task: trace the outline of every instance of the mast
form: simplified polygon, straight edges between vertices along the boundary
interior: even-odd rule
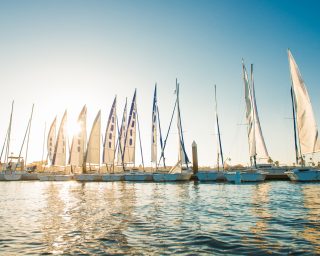
[[[46,121],[45,123],[44,130],[43,143],[42,156],[41,160],[42,159],[41,165],[43,166],[44,151],[45,147],[45,143],[46,129]]]
[[[298,145],[297,136],[296,123],[296,119],[295,114],[296,116],[295,109],[295,102],[293,92],[293,88],[291,87],[290,91],[291,95],[292,109],[293,120],[294,134],[295,150],[296,160],[296,164],[298,164],[299,160],[299,156]]]
[[[223,154],[221,138],[219,123],[217,107],[216,86],[216,85],[214,86],[215,92],[215,107],[216,117],[216,121],[218,137],[219,146],[221,158],[222,166],[223,171],[224,169],[224,163]]]
[[[8,130],[7,145],[6,147],[5,162],[8,163],[8,156],[10,152],[10,141],[11,133],[12,119],[13,113],[14,101],[12,101],[12,105],[11,110],[10,118]]]
[[[27,141],[26,151],[25,158],[25,166],[27,163],[27,158],[28,152],[29,142],[31,127],[32,120],[34,107],[34,103],[32,106],[32,110],[29,122],[29,127]]]
[[[255,151],[253,155],[254,167],[257,168],[256,159],[257,154],[256,149],[256,130],[255,132],[256,125],[256,112],[255,114],[256,107],[254,95],[254,88],[253,71],[253,64],[251,64],[251,85],[250,92],[252,107],[253,114],[252,119],[253,131],[254,143]],[[249,85],[250,87],[250,84]]]

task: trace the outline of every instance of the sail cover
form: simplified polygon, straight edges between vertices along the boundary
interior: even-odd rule
[[[48,135],[47,142],[47,146],[48,156],[51,163],[53,164],[53,160],[55,147],[56,139],[56,116],[50,127],[50,129]]]
[[[79,131],[75,135],[74,133],[73,137],[70,154],[69,164],[73,166],[82,166],[84,161],[86,142],[86,122],[87,110],[86,105],[85,105],[80,113],[78,118],[77,123],[79,127]]]
[[[94,121],[89,139],[87,147],[86,159],[86,163],[99,165],[100,163],[100,155],[101,127],[101,111],[99,111]]]
[[[106,164],[114,164],[115,153],[115,149],[116,125],[116,98],[115,96],[109,116],[107,125],[106,130],[104,142],[103,161]]]
[[[135,163],[135,154],[136,134],[136,120],[137,116],[136,95],[136,90],[135,90],[130,109],[127,128],[125,139],[125,142],[123,154],[123,163]]]
[[[66,164],[66,133],[67,111],[65,111],[59,129],[57,137],[53,159],[53,165],[60,166],[65,166]]]
[[[299,70],[297,65],[289,49],[288,54],[289,64],[292,82],[292,86],[294,94],[295,99],[296,119],[299,139],[301,151],[302,154],[306,154],[320,151],[320,145],[318,135],[318,130],[313,111],[311,103],[306,87]]]
[[[151,162],[157,162],[157,107],[157,88],[155,85],[154,94],[153,104],[152,113],[152,127],[151,144]]]
[[[123,114],[120,130],[119,135],[118,142],[119,140],[118,155],[117,160],[117,164],[120,165],[122,164],[122,156],[124,151],[125,139],[126,130],[127,114],[127,100],[126,100],[124,109]]]
[[[252,96],[253,112],[254,118],[253,116],[254,122],[254,128],[256,153],[258,159],[269,159],[268,151],[267,150],[262,131],[259,118],[256,101],[254,84],[253,71],[253,66],[251,66],[251,79],[252,87],[251,85]]]

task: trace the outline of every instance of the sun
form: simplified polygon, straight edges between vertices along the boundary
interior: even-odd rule
[[[81,128],[79,123],[75,122],[77,123],[73,123],[69,122],[67,126],[68,136],[68,137],[72,139],[73,137],[77,135],[81,132]]]

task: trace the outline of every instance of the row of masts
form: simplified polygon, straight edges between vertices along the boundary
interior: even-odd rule
[[[58,133],[56,133],[57,123],[57,118],[55,118],[50,127],[47,139],[47,143],[48,157],[52,166],[65,166],[69,165],[73,168],[81,167],[84,173],[87,167],[95,166],[100,168],[100,160],[102,157],[102,164],[105,165],[108,171],[114,171],[114,166],[121,166],[124,171],[126,166],[135,166],[136,144],[136,138],[138,133],[142,167],[144,170],[144,161],[141,140],[139,118],[137,108],[137,91],[135,90],[130,107],[129,113],[127,117],[127,99],[124,108],[120,126],[118,122],[116,106],[117,104],[117,98],[115,97],[110,111],[105,132],[101,140],[101,111],[99,111],[93,123],[88,140],[87,139],[86,123],[87,109],[85,105],[79,115],[77,122],[80,131],[73,135],[71,147],[67,147],[67,134],[66,126],[67,118],[67,110],[63,116],[59,128]],[[179,163],[186,164],[189,162],[184,145],[184,140],[182,130],[181,116],[179,102],[179,85],[176,81],[176,101],[168,131],[165,140],[163,140],[160,122],[160,117],[157,98],[157,85],[155,85],[154,93],[152,117],[151,160],[157,170],[162,160],[164,168],[166,168],[165,157],[164,151],[175,112],[177,112],[177,122],[179,138]],[[157,156],[157,143],[158,129],[159,129],[161,153],[160,159]],[[67,148],[69,151],[69,159],[67,159]],[[102,155],[100,151],[102,143]]]

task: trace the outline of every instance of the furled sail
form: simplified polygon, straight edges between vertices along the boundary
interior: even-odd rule
[[[120,130],[118,139],[119,143],[118,151],[117,164],[120,165],[122,164],[122,156],[124,151],[125,139],[126,130],[127,114],[127,100],[126,100],[124,109],[123,114]]]
[[[123,155],[123,163],[127,164],[128,163],[135,163],[135,150],[136,138],[137,116],[136,95],[136,90],[135,90],[131,105],[130,111],[129,114],[128,123],[126,132],[124,148]]]
[[[66,164],[66,133],[67,133],[66,129],[67,115],[67,111],[65,111],[59,129],[57,137],[53,159],[53,165],[60,166],[65,166]]]
[[[296,119],[299,139],[301,152],[302,154],[306,154],[320,151],[320,145],[318,135],[318,130],[310,99],[307,91],[306,86],[303,80],[297,65],[289,49],[288,54],[289,64],[295,101]]]
[[[116,147],[115,143],[116,131],[116,121],[117,123],[116,116],[116,98],[115,96],[109,116],[107,125],[106,130],[104,142],[103,161],[106,164],[114,164],[115,153]]]
[[[262,131],[259,118],[256,101],[254,84],[253,71],[253,64],[251,67],[251,80],[252,86],[251,84],[252,94],[252,98],[253,110],[254,118],[253,116],[254,122],[254,132],[255,136],[256,150],[257,158],[260,159],[269,159],[268,151],[267,150],[263,135],[262,136]]]
[[[158,109],[157,102],[157,88],[155,84],[154,95],[152,113],[152,126],[151,145],[151,162],[157,163],[157,107]]]
[[[56,116],[50,127],[50,129],[48,135],[47,142],[47,146],[48,156],[51,163],[53,164],[53,160],[55,147],[56,139]]]
[[[178,82],[176,86],[177,102],[177,120],[179,139],[179,158],[181,165],[186,165],[190,162],[187,155],[185,148],[183,134],[182,126],[181,121],[180,107],[179,100],[179,85]]]
[[[100,163],[100,151],[101,131],[101,111],[99,111],[94,121],[90,135],[87,147],[86,160],[85,162],[89,164],[94,164],[99,165]]]
[[[85,105],[79,115],[77,122],[78,128],[79,126],[79,131],[76,132],[78,133],[73,135],[73,136],[70,154],[69,164],[72,166],[82,166],[84,162],[84,160],[86,149],[86,142],[87,138],[86,127],[86,123],[87,109],[86,105]]]
[[[248,76],[244,62],[242,62],[243,70],[243,75],[245,94],[246,111],[247,129],[248,135],[249,149],[249,153],[250,157],[252,157],[256,156],[256,148],[255,133],[254,112],[252,98],[252,93],[250,84]]]

